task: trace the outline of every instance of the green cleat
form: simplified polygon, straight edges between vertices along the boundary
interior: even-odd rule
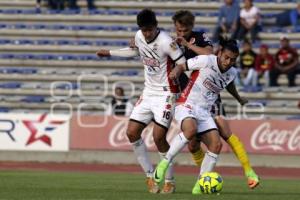
[[[198,195],[202,194],[202,192],[200,188],[200,186],[198,180],[197,180],[192,190],[192,194],[194,195]]]
[[[169,166],[169,161],[165,160],[167,159],[162,159],[158,165],[157,166],[154,172],[154,178],[155,182],[159,183],[162,182],[165,176],[165,174]]]
[[[260,181],[258,175],[254,172],[255,171],[251,169],[250,171],[246,172],[246,175],[248,179],[248,185],[250,189],[253,189],[258,186]]]

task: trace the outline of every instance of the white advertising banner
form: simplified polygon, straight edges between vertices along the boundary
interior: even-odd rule
[[[0,113],[0,150],[24,150],[35,151],[33,150],[42,151],[69,151],[69,144],[70,120],[71,116],[62,114],[34,114],[12,113]]]

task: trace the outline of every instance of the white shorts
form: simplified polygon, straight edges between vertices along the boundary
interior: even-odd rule
[[[189,118],[194,118],[197,122],[197,134],[200,134],[212,129],[217,129],[217,127],[214,120],[209,111],[204,109],[204,108],[199,107],[188,104],[179,104],[181,105],[177,105],[175,109],[175,118],[180,125],[180,127],[184,119]]]
[[[152,120],[156,123],[166,128],[169,128],[171,122],[174,114],[175,100],[176,95],[170,94],[168,95],[144,95],[140,96],[140,98],[136,103],[134,108],[130,116],[130,119],[136,121],[140,122],[146,125],[148,125]]]

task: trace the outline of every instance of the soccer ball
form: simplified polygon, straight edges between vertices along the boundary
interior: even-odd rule
[[[216,172],[207,172],[203,174],[202,174],[199,180],[198,181],[201,191],[204,194],[217,194],[221,192],[223,185],[223,180],[221,176]]]

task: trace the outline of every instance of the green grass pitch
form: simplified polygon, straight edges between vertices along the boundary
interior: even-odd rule
[[[51,199],[88,200],[141,200],[168,199],[177,200],[186,200],[199,199],[204,200],[208,199],[229,200],[241,200],[245,199],[258,200],[300,200],[300,180],[274,179],[263,179],[261,184],[258,189],[252,190],[248,189],[245,178],[223,177],[224,181],[224,185],[223,190],[220,195],[209,195],[193,196],[190,192],[196,178],[190,175],[177,175],[177,193],[168,195],[158,194],[149,194],[146,190],[145,179],[142,174],[108,173],[59,172],[31,171],[0,171],[0,199],[19,199],[23,200],[28,199],[47,200]]]

